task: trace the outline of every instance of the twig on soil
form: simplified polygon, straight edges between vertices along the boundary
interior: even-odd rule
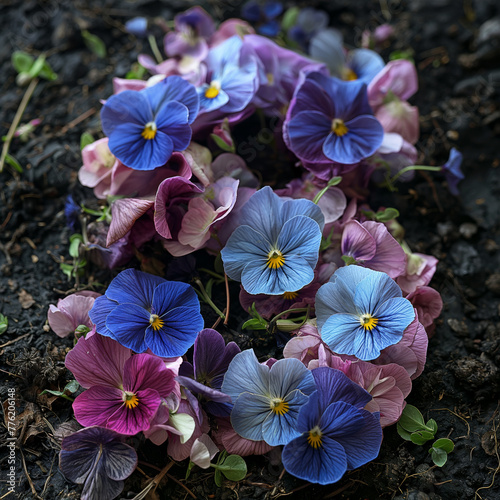
[[[2,151],[0,158],[0,172],[2,172],[4,167],[5,159],[8,153],[10,145],[26,107],[37,85],[39,80],[35,77],[30,83],[25,93],[17,110],[8,132],[3,146]]]
[[[66,134],[68,130],[72,129],[73,128],[77,125],[91,116],[96,112],[96,108],[91,108],[85,112],[81,115],[73,120],[62,128],[56,135],[56,137],[58,137]]]
[[[2,348],[12,344],[28,336],[29,335],[31,335],[31,333],[27,333],[17,338],[7,342],[1,345],[0,344],[0,348]],[[8,373],[7,371],[6,373]]]
[[[42,490],[41,494],[42,498],[49,484],[49,480],[51,479],[52,475],[51,473],[53,468],[55,459],[57,455],[57,453],[54,453],[51,464],[50,470],[46,480],[44,484],[43,490]]]
[[[24,377],[22,377],[18,375],[7,371],[2,369],[0,369],[0,371],[7,374],[11,376],[17,377],[22,379]]]
[[[445,410],[451,413],[462,420],[466,425],[467,427],[467,435],[465,436],[461,436],[455,439],[463,438],[468,439],[470,435],[470,426],[466,419],[448,408],[439,408],[437,409],[432,409],[428,411],[443,411]]]
[[[494,437],[495,445],[494,449],[498,464],[497,468],[494,470],[493,475],[491,482],[488,486],[484,486],[479,488],[475,491],[475,497],[473,498],[478,498],[482,500],[482,498],[479,494],[478,491],[485,489],[489,489],[493,487],[497,474],[500,470],[500,457],[498,449],[497,428],[498,430],[499,424],[495,425],[495,420],[498,413],[498,405],[495,411],[491,420],[493,420],[492,433]]]
[[[183,483],[173,476],[167,473],[166,476],[170,479],[171,479],[183,488],[190,496],[196,500],[197,498],[195,494],[185,485]]]
[[[21,448],[19,448],[22,460],[23,466],[24,471],[30,485],[31,490],[35,498],[42,500],[42,499],[37,493],[33,483],[29,474],[27,468],[23,452]]]
[[[174,461],[170,461],[154,478],[150,479],[150,481],[142,491],[131,500],[143,500],[147,496],[150,491],[155,490],[169,470],[175,463]]]
[[[352,486],[352,481],[351,479],[351,483],[348,483],[342,487],[327,495],[322,498],[325,500],[331,498],[341,493],[347,489],[351,486]]]

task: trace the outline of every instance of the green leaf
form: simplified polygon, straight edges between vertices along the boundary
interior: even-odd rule
[[[223,276],[224,276],[224,270],[222,258],[220,252],[215,259],[214,265],[214,269],[216,272],[217,273]]]
[[[70,239],[69,253],[71,257],[75,258],[75,259],[79,257],[79,249],[80,245],[83,241],[82,235],[78,234],[74,234],[70,236],[69,241]]]
[[[5,158],[5,162],[9,165],[15,170],[20,173],[23,173],[23,169],[19,162],[10,154],[8,152]]]
[[[146,73],[146,68],[145,68],[141,65],[138,63],[133,63],[130,71],[126,74],[125,78],[128,79],[142,79]]]
[[[74,270],[72,265],[65,263],[60,263],[60,268],[63,273],[70,279],[74,274]]]
[[[341,257],[347,266],[357,263],[355,258],[351,256],[344,255]]]
[[[290,7],[284,14],[281,22],[281,26],[284,31],[287,31],[296,24],[296,21],[301,8],[297,7]]]
[[[25,52],[21,51],[14,51],[11,57],[11,61],[15,69],[19,73],[28,73],[33,65],[35,60],[32,56]]]
[[[424,431],[417,431],[412,433],[410,437],[411,440],[414,444],[421,445],[425,444],[428,441],[434,438],[434,434],[428,431],[422,430]]]
[[[8,318],[2,314],[0,314],[0,334],[2,334],[7,330],[8,326]]]
[[[267,328],[267,322],[261,320],[257,318],[252,318],[244,323],[242,326],[243,329],[260,330],[266,330]]]
[[[210,134],[210,136],[214,141],[218,147],[224,151],[234,153],[235,151],[234,143],[233,145],[228,145],[223,139],[218,136],[214,134]]]
[[[39,74],[40,77],[47,80],[52,81],[56,80],[59,76],[53,71],[51,67],[47,61],[45,61]]]
[[[62,391],[58,391],[50,390],[47,389],[41,392],[40,395],[47,394],[51,394],[57,396],[63,397],[65,396],[67,392],[71,394],[75,393],[79,388],[80,387],[77,381],[75,380],[70,380],[72,381],[68,382]]]
[[[397,209],[389,207],[382,211],[377,212],[375,215],[375,219],[379,222],[386,222],[396,218],[400,215],[399,211]]]
[[[429,419],[429,420],[426,425],[427,429],[435,435],[438,429],[438,427],[436,421],[433,419]]]
[[[454,449],[454,445],[453,441],[447,438],[440,438],[433,443],[432,448],[439,449],[441,449],[448,453],[452,452]]]
[[[186,472],[185,479],[186,481],[189,477],[192,469],[195,465],[195,463],[191,461],[190,461]]]
[[[415,407],[411,405],[407,404],[398,422],[405,430],[411,433],[417,431],[425,429],[425,423],[422,415],[420,411]]]
[[[430,448],[429,452],[434,463],[436,466],[440,467],[444,466],[447,460],[447,455],[446,451],[440,448]]]
[[[95,140],[93,136],[89,133],[88,132],[84,132],[81,136],[80,141],[80,149],[83,150],[85,146],[89,145],[95,142]]]
[[[232,481],[240,481],[246,476],[247,472],[247,466],[245,460],[241,456],[237,455],[228,455],[222,463],[215,465],[211,465],[222,472],[226,478]]]
[[[414,62],[413,57],[413,50],[409,49],[411,50],[397,50],[390,53],[389,58],[392,62],[392,60],[402,59],[406,59],[412,62]]]
[[[38,76],[39,76],[40,72],[41,72],[45,62],[45,55],[41,54],[36,60],[32,66],[29,71],[29,75],[32,79]]]
[[[217,486],[220,487],[222,486],[222,474],[220,470],[218,469],[216,469],[214,477],[214,480]]]
[[[398,433],[404,440],[411,441],[411,434],[402,427],[398,421],[397,426],[397,431]]]
[[[96,55],[101,58],[105,58],[107,53],[105,44],[100,38],[86,30],[82,30],[82,36],[84,40],[86,46]]]

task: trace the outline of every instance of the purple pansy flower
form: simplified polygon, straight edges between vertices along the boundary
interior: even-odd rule
[[[152,170],[166,163],[174,151],[182,151],[189,145],[192,133],[190,125],[198,114],[199,102],[195,87],[180,77],[174,75],[166,78],[157,84],[139,91],[128,90],[112,96],[106,102],[101,111],[102,130],[109,138],[109,150],[125,165],[136,170]]]
[[[63,439],[59,456],[59,467],[66,478],[78,484],[83,484],[83,490],[81,494],[81,500],[111,500],[115,498],[122,492],[124,485],[124,480],[129,477],[136,468],[138,459],[135,449],[123,442],[123,436],[111,430],[100,427],[89,427],[71,434]]]
[[[288,32],[288,37],[299,45],[304,50],[306,50],[312,37],[320,30],[325,28],[328,24],[329,18],[328,14],[324,11],[308,7],[301,9],[297,16],[294,26],[291,27]]]
[[[194,6],[175,17],[175,31],[167,33],[165,37],[165,52],[169,57],[178,56],[187,56],[202,61],[208,53],[208,41],[215,31],[215,26],[211,17],[204,9],[199,6]]]
[[[233,357],[241,351],[236,343],[231,342],[226,345],[221,334],[211,329],[204,329],[199,334],[194,344],[193,365],[185,362],[181,365],[180,374],[177,381],[192,392],[201,396],[207,400],[204,406],[209,413],[216,416],[229,416],[231,410],[230,397],[220,392],[224,376]]]
[[[283,128],[284,139],[290,150],[304,161],[321,163],[331,161],[343,164],[352,164],[357,163],[373,154],[383,142],[383,128],[373,115],[368,102],[365,83],[359,82],[344,82],[315,72],[307,75],[304,81],[297,89],[290,105]]]
[[[330,484],[339,480],[347,470],[352,470],[372,460],[378,456],[382,439],[382,431],[378,415],[363,409],[371,399],[370,394],[349,379],[341,371],[326,367],[322,367],[311,371],[318,388],[300,410],[297,421],[296,428],[300,435],[285,445],[282,455],[283,465],[289,473],[313,483]]]
[[[163,399],[170,395],[175,387],[174,373],[167,368],[163,360],[150,354],[140,354],[132,356],[131,351],[112,339],[95,334],[87,338],[81,337],[75,347],[66,356],[66,366],[73,374],[80,385],[87,389],[74,400],[73,407],[75,417],[80,424],[86,426],[98,425],[126,435],[132,435],[148,428]]]
[[[458,183],[466,177],[461,170],[461,166],[463,158],[462,154],[455,148],[451,148],[449,158],[447,162],[442,167],[445,177],[447,181],[449,190],[454,196],[459,196]]]

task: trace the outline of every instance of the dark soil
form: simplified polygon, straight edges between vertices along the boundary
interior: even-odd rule
[[[292,478],[265,457],[248,458],[249,474],[245,481],[216,489],[210,473],[194,473],[185,484],[196,498],[274,498],[289,494],[291,498],[406,499],[500,499],[498,446],[500,367],[500,160],[497,148],[500,140],[500,44],[498,35],[478,44],[478,29],[486,20],[500,15],[500,5],[494,0],[413,0],[409,2],[332,0],[319,5],[329,11],[332,24],[344,32],[347,43],[355,45],[363,30],[389,20],[397,30],[394,41],[382,52],[386,58],[391,51],[413,49],[420,80],[420,90],[413,102],[421,111],[421,138],[418,144],[422,164],[443,164],[452,145],[463,151],[465,176],[458,199],[449,194],[441,178],[419,175],[397,193],[377,192],[370,200],[371,207],[394,206],[402,212],[400,218],[412,250],[434,255],[441,260],[432,284],[442,295],[445,307],[429,346],[428,363],[407,401],[438,422],[438,437],[450,437],[456,444],[444,468],[433,467],[427,445],[417,446],[401,440],[394,427],[386,429],[380,457],[374,462],[345,476],[339,483],[321,488]],[[64,358],[73,341],[57,337],[46,324],[48,306],[75,289],[58,264],[68,258],[68,236],[63,210],[66,196],[71,192],[78,202],[92,203],[92,193],[78,185],[76,174],[80,164],[80,136],[84,131],[100,136],[99,102],[112,94],[112,76],[124,77],[139,53],[149,51],[147,44],[123,32],[124,21],[137,15],[172,17],[173,13],[193,4],[187,1],[152,2],[86,1],[64,2],[57,0],[16,2],[4,0],[0,4],[0,99],[2,136],[6,134],[25,90],[18,87],[10,60],[12,50],[25,50],[36,56],[43,51],[60,78],[55,82],[40,81],[21,122],[41,117],[42,123],[26,144],[14,139],[10,150],[25,170],[21,175],[6,169],[0,176],[0,312],[9,317],[9,329],[0,338],[1,372],[0,399],[7,402],[9,387],[16,391],[16,494],[19,499],[79,498],[79,486],[67,483],[57,468],[58,448],[52,429],[73,417],[69,400],[39,394],[44,389],[61,389],[71,377],[64,367]],[[140,448],[140,467],[126,483],[122,498],[133,498],[146,479],[166,464],[166,453],[148,442]],[[245,347],[254,345],[271,356],[279,353],[275,340],[242,335],[237,305],[237,284],[232,287],[234,314],[225,333]],[[115,274],[89,265],[82,282],[101,292]],[[238,1],[218,2],[201,2],[218,20],[238,15]],[[101,60],[83,44],[81,29],[87,29],[105,42],[108,56]],[[186,498],[190,495],[173,480],[163,481],[152,498]],[[153,247],[145,249],[130,265],[168,265],[168,257],[156,255]],[[8,448],[0,460],[0,498],[7,494]],[[170,470],[178,480],[184,477],[185,463]],[[7,426],[1,425],[0,443],[7,442]],[[207,313],[207,325],[215,318]]]

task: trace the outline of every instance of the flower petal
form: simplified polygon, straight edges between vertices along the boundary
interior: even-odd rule
[[[149,327],[150,315],[146,309],[135,304],[127,303],[129,304],[121,304],[114,309],[106,318],[106,325],[116,339],[123,345],[138,353],[143,352],[148,348],[145,338],[146,329]]]
[[[263,430],[262,425],[271,412],[270,402],[268,397],[262,395],[245,392],[238,397],[234,403],[233,409],[231,413],[231,423],[235,431],[244,438],[255,441],[259,441],[263,439]]]

